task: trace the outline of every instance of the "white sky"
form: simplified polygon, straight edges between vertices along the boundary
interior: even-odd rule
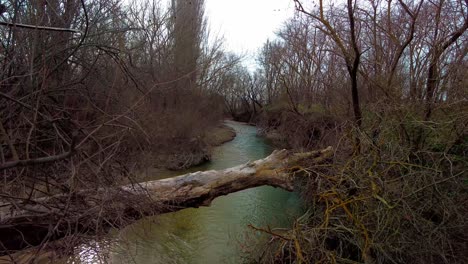
[[[277,30],[287,18],[292,17],[294,13],[294,4],[292,0],[205,0],[205,13],[209,23],[211,35],[220,36],[224,36],[226,50],[239,54],[243,54],[247,55],[244,64],[251,69],[255,67],[255,53],[260,49],[267,39],[273,39]]]

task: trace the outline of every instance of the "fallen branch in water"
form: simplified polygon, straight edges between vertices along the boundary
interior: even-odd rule
[[[293,153],[286,150],[276,151],[266,158],[231,168],[218,171],[211,170],[186,174],[177,177],[112,188],[93,190],[84,190],[74,193],[42,198],[32,201],[19,201],[0,204],[0,256],[14,251],[41,244],[48,240],[52,240],[79,233],[97,233],[104,232],[109,227],[121,227],[145,216],[176,211],[190,207],[209,206],[212,200],[220,196],[250,188],[265,185],[281,188],[293,192],[295,179],[304,174],[300,168],[300,164],[321,164],[327,162],[334,152],[330,147],[323,150],[304,153]]]

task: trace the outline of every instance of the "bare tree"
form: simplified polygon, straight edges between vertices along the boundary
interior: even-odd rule
[[[355,13],[356,9],[356,3],[352,0],[348,0],[347,5],[347,9],[349,28],[347,31],[348,36],[345,36],[340,35],[336,27],[327,19],[325,15],[323,1],[319,0],[319,7],[318,14],[306,11],[301,2],[297,0],[294,0],[298,11],[309,16],[318,21],[322,25],[318,28],[332,39],[338,47],[341,54],[345,60],[351,84],[351,94],[355,125],[359,129],[362,124],[362,114],[359,100],[358,81],[358,75],[361,55],[361,51],[357,39],[358,25],[356,25]],[[359,153],[360,145],[360,140],[358,136],[355,137],[357,150]],[[345,37],[349,40],[350,44],[346,44],[344,40]]]

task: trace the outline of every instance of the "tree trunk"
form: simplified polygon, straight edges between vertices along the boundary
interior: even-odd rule
[[[332,147],[323,150],[304,153],[292,153],[286,150],[276,151],[266,158],[220,171],[204,171],[186,174],[177,177],[118,187],[94,190],[84,190],[71,194],[65,194],[39,199],[32,201],[0,204],[0,256],[32,246],[36,246],[48,241],[79,233],[96,234],[104,232],[110,227],[121,227],[145,216],[176,211],[190,207],[209,206],[212,200],[217,197],[249,188],[265,185],[281,188],[293,192],[295,180],[304,174],[301,166],[320,164],[328,161],[333,153]]]

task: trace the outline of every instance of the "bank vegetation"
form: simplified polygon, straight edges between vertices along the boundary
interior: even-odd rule
[[[1,241],[6,241],[11,234],[12,241],[8,245],[0,244],[0,255],[10,255],[26,247],[39,245],[38,253],[54,239],[54,225],[87,215],[89,208],[69,209],[80,189],[98,192],[103,189],[142,181],[138,172],[151,167],[176,170],[185,168],[210,160],[210,147],[233,137],[232,131],[219,132],[219,125],[224,117],[224,101],[215,88],[221,85],[221,80],[239,61],[224,51],[222,40],[210,36],[204,12],[204,1],[174,1],[167,3],[155,1],[83,0],[52,0],[42,1],[14,0],[0,2],[0,171],[1,175],[0,194],[0,210],[14,213],[26,211],[40,199],[60,195],[70,202],[53,208],[56,213],[50,223],[36,223],[32,220],[26,223],[30,229],[46,227],[46,234],[37,231],[37,237],[17,241],[12,238],[21,233],[15,227],[0,220],[1,228],[10,228],[10,232],[0,232]],[[97,214],[90,217],[88,234],[68,238],[65,248],[71,249],[85,237],[105,234],[110,227],[118,227]],[[113,204],[100,202],[103,211],[110,210]],[[70,225],[67,232],[73,236],[78,225]],[[119,226],[132,222],[120,219]],[[31,216],[42,213],[30,209]],[[211,136],[212,130],[217,136],[214,141]]]
[[[381,1],[377,0],[340,2],[295,0],[296,16],[285,23],[277,33],[277,38],[266,43],[258,56],[259,68],[253,73],[241,72],[231,88],[239,87],[227,100],[237,117],[257,124],[263,133],[278,145],[302,151],[331,145],[335,148],[334,164],[306,167],[310,181],[303,191],[304,198],[308,203],[308,212],[288,231],[254,227],[253,231],[271,234],[271,239],[263,252],[249,252],[254,262],[271,263],[467,263],[467,253],[468,130],[468,65],[467,54],[468,2],[463,0],[443,1]]]
[[[468,62],[467,58],[468,0],[369,0],[340,2],[291,0],[297,12],[258,53],[258,70],[252,71],[239,64],[240,57],[223,51],[221,41],[210,41],[201,1],[174,1],[166,6],[153,1],[135,1],[125,4],[115,0],[59,0],[37,1],[15,0],[1,5],[0,42],[0,82],[1,204],[8,204],[8,210],[19,211],[27,209],[34,199],[60,194],[72,199],[79,190],[94,190],[139,181],[133,172],[150,165],[179,169],[209,159],[206,133],[227,114],[239,120],[257,124],[261,132],[279,146],[302,152],[333,146],[333,161],[319,164],[302,164],[296,169],[309,177],[301,191],[309,209],[289,230],[272,230],[267,227],[252,227],[252,232],[268,233],[272,239],[261,245],[265,250],[246,253],[248,261],[266,263],[468,263],[467,246],[468,171]],[[70,250],[84,238],[106,233],[110,225],[98,216],[91,221],[89,234],[69,236],[66,249]],[[86,208],[70,213],[66,206],[57,208],[60,217],[78,217],[86,212]],[[16,249],[0,245],[1,254],[12,254]],[[123,218],[115,222],[115,227],[130,223],[132,219]],[[53,238],[46,236],[38,250],[44,249]],[[109,209],[109,204],[101,203],[102,209]]]

